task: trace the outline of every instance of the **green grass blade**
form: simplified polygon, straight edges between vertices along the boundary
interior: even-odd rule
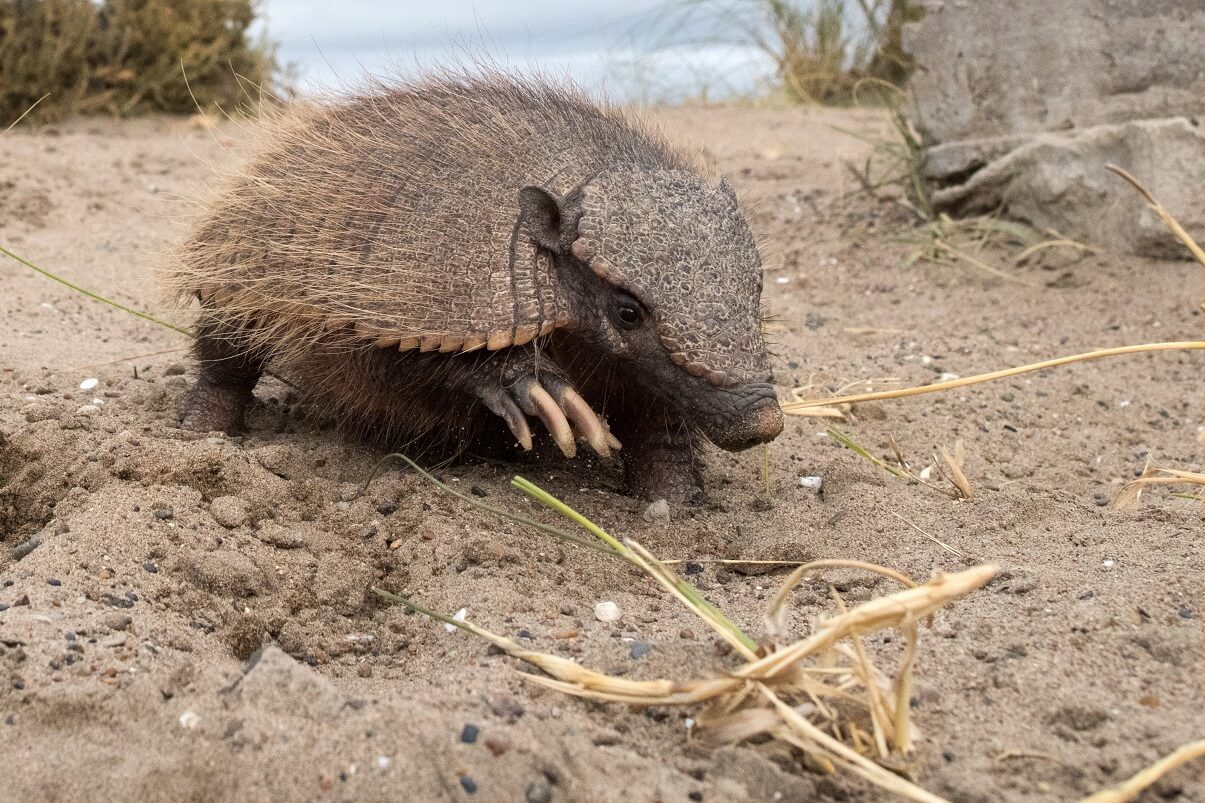
[[[441,481],[403,453],[391,453],[382,458],[375,466],[360,490],[361,495],[366,492],[370,484],[387,462],[394,459],[401,460],[441,490],[458,498],[479,509],[534,528],[542,532],[604,554],[612,556],[616,555],[616,550],[524,516],[482,502],[478,499],[455,489]]]
[[[0,253],[45,277],[87,297],[105,304],[131,315],[184,335],[191,335],[187,329],[123,305],[77,285],[42,268],[0,245]]]

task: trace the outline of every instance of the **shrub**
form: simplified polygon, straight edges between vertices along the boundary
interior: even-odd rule
[[[16,119],[43,95],[48,95],[30,116],[43,121],[74,113],[134,114],[152,111],[184,113],[219,105],[230,110],[273,90],[278,73],[273,46],[264,40],[253,41],[248,31],[257,14],[257,0],[43,0],[0,0],[0,121]]]

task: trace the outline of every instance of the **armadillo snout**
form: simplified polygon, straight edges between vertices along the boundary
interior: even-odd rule
[[[729,451],[739,451],[773,440],[781,433],[784,425],[783,414],[771,384],[743,385],[743,404],[728,411],[721,421],[711,427],[708,435],[715,444]]]

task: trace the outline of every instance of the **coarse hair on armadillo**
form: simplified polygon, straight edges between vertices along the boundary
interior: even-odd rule
[[[320,350],[327,353],[369,348],[457,353],[481,348],[491,351],[532,341],[567,323],[567,305],[558,288],[549,256],[533,246],[519,218],[518,190],[536,184],[562,197],[604,170],[657,171],[676,170],[707,174],[700,159],[670,147],[659,133],[615,107],[598,103],[572,85],[490,71],[453,69],[398,84],[378,80],[349,95],[296,104],[270,114],[255,156],[236,174],[223,181],[161,279],[174,298],[202,302],[197,325],[211,336],[228,335],[236,347],[289,374],[289,365],[302,365]]]

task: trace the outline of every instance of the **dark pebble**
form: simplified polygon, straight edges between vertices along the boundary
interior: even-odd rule
[[[12,553],[15,560],[21,560],[37,548],[41,543],[41,539],[35,536],[22,543],[14,548]]]
[[[13,607],[28,606],[30,605],[30,600],[27,594],[23,594],[13,603]]]
[[[10,606],[8,604],[0,603],[0,611],[8,610]]]
[[[396,503],[391,501],[383,501],[377,505],[376,509],[378,513],[384,516],[390,515],[398,510],[400,506]]]
[[[459,779],[460,784],[465,791],[469,794],[475,794],[478,788],[477,783],[471,778],[467,776],[461,776]]]
[[[1186,619],[1192,619],[1194,615],[1192,610],[1186,606],[1179,608],[1178,614],[1181,618]]]
[[[1096,493],[1093,498],[1094,503],[1099,506],[1103,507],[1109,505],[1109,497],[1104,493]]]
[[[14,680],[12,683],[12,687],[16,690],[24,690],[25,686],[24,682],[20,680]]]
[[[703,792],[699,790],[693,790],[688,794],[688,798],[693,801],[703,801],[704,797]]]
[[[52,578],[47,581],[50,586],[58,587],[62,585],[61,580],[54,578]]]
[[[148,561],[143,564],[144,570],[148,572],[154,574],[159,572],[158,568],[156,564]]]
[[[5,717],[5,724],[10,726],[15,725],[15,715],[10,714]]]
[[[75,642],[77,639],[77,634],[73,631],[67,631],[64,635],[65,639],[70,642]]]
[[[651,652],[651,644],[643,641],[636,641],[631,644],[630,655],[632,659],[640,659],[647,655]]]
[[[134,607],[134,600],[118,597],[107,593],[102,596],[102,600],[107,604],[113,607],[128,609]]]
[[[952,762],[955,760],[955,753],[948,751],[941,753],[945,761]]]
[[[530,631],[526,629],[522,629],[516,634],[518,638],[527,639],[529,640],[532,639],[532,635]]]
[[[698,563],[688,562],[685,566],[685,575],[694,575],[702,573],[704,569],[703,565]]]
[[[472,744],[476,742],[480,731],[478,727],[472,724],[466,724],[461,732],[460,739],[462,743],[468,744]]]
[[[473,485],[470,489],[471,493],[476,496],[480,497],[484,497],[488,496],[487,491],[479,486]]]
[[[159,520],[169,520],[174,518],[174,509],[170,508],[164,508],[156,509],[153,513],[154,517]]]
[[[164,376],[177,376],[184,375],[186,371],[185,366],[180,363],[173,363],[164,370]]]
[[[528,785],[525,794],[525,799],[526,803],[550,803],[552,799],[552,789],[547,781],[539,780]]]

